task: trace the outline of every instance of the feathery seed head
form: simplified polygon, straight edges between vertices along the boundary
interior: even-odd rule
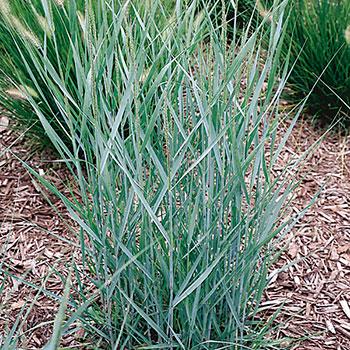
[[[55,0],[56,5],[60,7],[63,7],[64,5],[64,0]]]
[[[7,95],[16,100],[27,100],[27,96],[20,90],[15,88],[12,88],[5,91]]]
[[[37,19],[39,24],[43,30],[46,34],[51,35],[51,30],[48,22],[46,18],[40,15],[37,15]]]
[[[10,17],[10,21],[12,25],[24,39],[29,40],[32,44],[38,48],[42,47],[41,46],[40,40],[38,38],[32,31],[27,29],[18,18],[12,15]]]
[[[22,37],[30,41],[33,45],[37,47],[41,47],[40,41],[35,35],[32,31],[28,30],[16,16],[12,15],[11,11],[10,2],[7,0],[0,0],[0,11],[1,13],[11,25]]]
[[[347,44],[350,45],[350,25],[348,25],[344,32],[344,37]]]
[[[9,15],[11,11],[10,4],[8,0],[0,0],[0,10],[2,14],[7,16]]]
[[[22,86],[17,87],[19,88],[11,88],[7,90],[6,91],[6,92],[11,98],[19,100],[28,100],[28,96],[30,96],[34,98],[38,98],[39,97],[36,91],[32,88],[26,85]]]

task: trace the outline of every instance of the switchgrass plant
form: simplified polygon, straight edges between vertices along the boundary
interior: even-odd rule
[[[278,110],[279,98],[286,82],[288,61],[280,61],[284,32],[284,2],[276,1],[268,26],[264,23],[253,31],[248,27],[240,37],[234,30],[232,39],[227,42],[227,23],[224,16],[212,16],[214,8],[196,0],[176,1],[174,16],[165,11],[161,1],[102,0],[86,1],[83,13],[79,12],[76,0],[58,2],[43,0],[39,3],[45,11],[48,29],[34,42],[10,28],[9,33],[18,52],[19,68],[15,65],[9,75],[20,86],[30,85],[36,96],[25,89],[27,100],[55,148],[74,178],[70,197],[65,196],[55,185],[26,165],[40,183],[60,198],[80,228],[76,238],[80,241],[81,257],[72,268],[78,282],[72,286],[66,321],[59,315],[51,345],[59,343],[60,335],[71,331],[78,318],[94,338],[102,341],[98,348],[115,349],[253,349],[274,348],[277,342],[267,339],[271,324],[259,318],[259,305],[269,280],[268,270],[276,255],[272,240],[289,229],[292,219],[289,215],[288,204],[294,184],[290,179],[274,177],[272,171],[291,129],[277,144]],[[62,40],[69,43],[63,54],[59,44]]]
[[[289,53],[289,45],[291,45],[291,57],[295,65],[290,78],[293,93],[286,96],[298,101],[313,90],[313,92],[308,100],[307,105],[310,112],[317,115],[326,122],[332,121],[335,116],[340,117],[349,125],[350,88],[350,68],[348,63],[350,59],[350,0],[294,0],[291,4],[289,27],[290,40],[286,41],[286,49]]]

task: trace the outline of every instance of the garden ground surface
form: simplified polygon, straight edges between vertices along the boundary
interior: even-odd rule
[[[38,147],[35,141],[7,128],[8,119],[0,116],[0,269],[0,337],[8,327],[12,326],[18,315],[22,314],[21,320],[25,319],[25,314],[29,312],[23,326],[22,349],[41,349],[50,337],[53,321],[58,305],[54,300],[55,296],[60,296],[64,287],[64,282],[68,270],[67,265],[77,253],[67,223],[68,217],[62,217],[52,208],[47,199],[58,208],[60,212],[64,212],[62,205],[55,197],[43,193],[35,181],[24,168],[18,158],[23,160],[37,171],[55,183],[63,192],[65,187],[60,179],[65,179],[69,178],[63,166],[54,161],[56,157],[49,151]],[[65,344],[75,344],[77,339],[81,334],[66,337]],[[34,288],[12,276],[25,276],[25,281],[39,287]],[[50,292],[50,296],[45,295],[43,290]],[[5,290],[1,290],[2,282]]]
[[[299,339],[305,336],[310,338],[293,347],[300,350],[323,349],[350,350],[350,137],[333,132],[328,134],[305,164],[299,190],[292,207],[296,213],[308,204],[318,190],[323,189],[316,203],[279,246],[287,248],[271,271],[272,281],[266,293],[264,306],[269,312],[281,308],[282,312],[278,318],[280,326],[275,336],[281,337],[285,336]],[[64,188],[59,179],[67,179],[64,167],[57,163],[53,154],[35,147],[35,143],[13,131],[8,126],[8,118],[0,117],[0,267],[8,273],[0,273],[4,288],[0,293],[0,336],[22,311],[30,314],[24,326],[25,335],[22,349],[37,349],[42,347],[48,339],[57,305],[50,297],[12,276],[25,274],[26,280],[40,287],[44,281],[44,288],[54,296],[62,293],[64,277],[67,273],[66,265],[75,253],[74,243],[66,241],[73,238],[66,224],[68,218],[60,217],[48,203],[43,194],[16,157],[23,159],[40,172]],[[287,161],[308,149],[322,136],[322,131],[316,130],[309,121],[300,120],[291,137],[276,172],[284,168]],[[79,332],[65,339],[67,344],[77,343],[83,336]],[[60,208],[61,204],[49,195],[50,200]],[[54,270],[59,271],[61,277]],[[83,348],[80,342],[79,349]],[[288,263],[288,268],[283,268]]]
[[[278,332],[292,338],[311,337],[294,348],[300,350],[323,349],[350,350],[350,187],[350,138],[333,131],[326,135],[299,172],[301,182],[296,198],[291,205],[296,214],[310,202],[319,189],[323,188],[316,202],[281,244],[286,249],[272,271],[272,281],[266,294],[266,305],[276,309],[283,307],[279,319],[281,327]],[[309,120],[299,120],[288,143],[280,164],[282,169],[289,159],[297,157],[307,150],[322,137],[322,130],[315,128]],[[282,268],[288,264],[288,269]]]

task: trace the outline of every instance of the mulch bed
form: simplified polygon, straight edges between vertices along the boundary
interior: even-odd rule
[[[43,347],[50,337],[54,318],[59,304],[54,299],[61,296],[64,287],[68,269],[67,265],[71,261],[75,250],[74,243],[70,244],[59,237],[72,241],[74,237],[68,228],[69,217],[60,217],[49,203],[32,176],[30,176],[16,156],[25,161],[34,169],[54,182],[63,191],[64,186],[60,179],[67,179],[65,168],[54,162],[55,155],[46,150],[35,149],[35,143],[29,138],[22,136],[7,127],[8,119],[1,116],[0,123],[0,266],[0,281],[3,286],[4,290],[0,292],[0,337],[5,334],[14,323],[17,317],[21,315],[20,320],[25,320],[21,333],[21,349],[38,349]],[[62,205],[55,197],[49,195],[49,199],[60,211],[64,212]],[[74,337],[67,337],[65,343],[74,344]],[[21,281],[18,277],[24,277],[26,282]],[[44,290],[52,296],[45,295]],[[24,315],[29,311],[28,318]]]
[[[265,297],[265,305],[271,311],[283,306],[278,321],[281,326],[278,331],[277,337],[287,336],[297,340],[308,335],[309,339],[295,345],[293,349],[350,349],[350,142],[350,137],[331,132],[306,162],[297,196],[292,206],[295,212],[300,211],[323,185],[323,190],[316,203],[286,238],[281,247],[287,243],[287,248],[275,265],[272,272],[274,276]],[[65,223],[68,218],[59,217],[48,203],[35,183],[14,155],[26,160],[33,167],[58,181],[67,177],[64,168],[51,161],[56,157],[48,152],[32,152],[33,146],[25,137],[20,137],[7,127],[0,127],[0,224],[1,260],[2,268],[12,275],[26,275],[26,280],[40,287],[45,279],[45,289],[57,295],[62,293],[67,265],[74,253],[74,246],[56,237],[62,236],[71,240],[72,236]],[[37,349],[43,346],[50,335],[52,323],[57,306],[53,299],[41,294],[35,299],[38,291],[15,278],[2,273],[0,279],[4,279],[4,290],[0,294],[0,334],[4,333],[7,326],[11,325],[21,310],[33,307],[24,326],[25,335],[22,349]],[[281,168],[291,155],[295,156],[308,149],[322,135],[322,131],[312,126],[310,122],[301,120],[296,127],[281,160]],[[62,279],[56,272],[47,277],[53,266],[61,273]],[[71,344],[75,340],[73,336],[65,341]],[[50,198],[59,208],[60,203]],[[288,268],[280,271],[288,263]]]
[[[302,350],[321,349],[332,349],[341,350],[350,349],[350,182],[350,138],[331,130],[306,162],[300,174],[301,182],[296,198],[291,205],[295,214],[308,205],[320,188],[323,188],[316,202],[308,211],[304,217],[288,235],[283,243],[287,247],[272,271],[273,278],[266,295],[265,305],[270,305],[272,310],[282,306],[282,311],[277,320],[281,327],[278,336],[286,336],[296,340],[307,336],[309,339],[295,345],[294,349]],[[317,140],[323,136],[324,131],[315,127],[307,120],[300,120],[294,130],[281,160],[281,167],[284,167],[288,159],[300,155],[306,150],[310,149]]]

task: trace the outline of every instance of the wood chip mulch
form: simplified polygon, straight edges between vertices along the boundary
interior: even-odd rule
[[[291,205],[295,214],[308,205],[319,189],[323,188],[316,202],[308,211],[304,217],[288,235],[282,246],[287,247],[272,271],[272,282],[267,292],[265,305],[274,310],[282,306],[282,311],[277,320],[280,327],[278,336],[294,339],[309,338],[294,345],[293,349],[304,350],[326,349],[343,350],[350,350],[350,137],[339,134],[331,130],[306,162],[301,172],[302,176],[296,199]],[[283,167],[291,156],[298,156],[310,148],[325,132],[311,124],[308,120],[299,120],[287,145]]]
[[[265,306],[272,310],[283,307],[278,319],[280,326],[277,336],[294,339],[309,338],[294,345],[294,349],[303,350],[329,349],[340,350],[350,349],[350,137],[331,132],[307,162],[297,197],[293,204],[294,211],[299,212],[322,186],[323,190],[315,204],[287,237],[287,248],[273,268],[273,278],[265,297]],[[52,324],[57,305],[52,298],[38,293],[37,289],[31,287],[12,276],[23,276],[36,286],[42,286],[45,280],[45,289],[59,296],[64,286],[64,277],[67,273],[67,263],[74,253],[74,246],[56,237],[61,236],[72,239],[65,223],[67,218],[60,218],[47,202],[31,178],[14,155],[26,160],[33,167],[49,175],[54,166],[56,178],[66,178],[64,168],[43,161],[43,157],[53,160],[53,155],[46,152],[31,152],[32,146],[25,138],[20,138],[5,125],[0,127],[0,246],[1,250],[0,267],[9,273],[0,273],[0,280],[4,285],[4,289],[0,294],[0,336],[11,326],[21,310],[32,308],[23,328],[24,334],[23,349],[37,349],[43,346],[50,335]],[[308,149],[322,134],[322,130],[313,127],[310,122],[301,120],[296,127],[287,145],[285,156],[299,154]],[[53,265],[60,271],[62,278],[56,273],[50,274]],[[71,345],[75,339],[68,339]],[[58,202],[51,198],[58,207]]]
[[[23,323],[22,333],[20,345],[21,349],[39,349],[43,347],[50,337],[54,319],[58,305],[56,297],[60,297],[64,288],[69,263],[72,259],[75,249],[74,242],[70,243],[74,237],[67,225],[68,217],[60,217],[47,201],[41,190],[16,157],[26,161],[29,165],[55,182],[58,187],[64,188],[59,179],[68,178],[63,167],[51,161],[55,159],[53,154],[48,151],[35,149],[33,142],[10,129],[8,118],[0,115],[0,255],[0,340],[10,330],[18,316]],[[64,212],[62,205],[53,196],[49,196],[52,203]],[[68,344],[73,344],[75,340],[69,337],[64,341]],[[57,237],[63,237],[69,241],[64,241]],[[44,293],[51,293],[50,297]]]

